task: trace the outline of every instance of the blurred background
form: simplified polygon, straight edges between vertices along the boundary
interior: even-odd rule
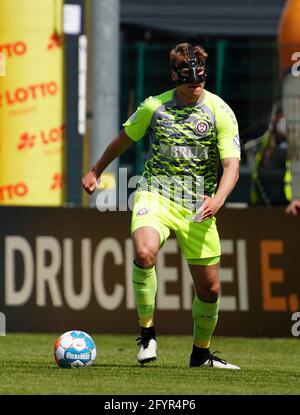
[[[87,172],[141,101],[173,87],[170,78],[169,51],[175,44],[185,41],[202,45],[208,52],[206,89],[221,96],[232,108],[238,118],[242,148],[241,172],[239,182],[227,202],[228,211],[221,215],[219,223],[224,236],[225,253],[233,258],[223,262],[225,283],[234,282],[231,289],[238,297],[223,303],[223,310],[250,311],[252,298],[261,310],[287,313],[298,309],[298,285],[295,278],[295,229],[299,224],[284,216],[284,208],[292,199],[300,197],[300,124],[300,5],[298,0],[142,0],[0,0],[0,165],[1,271],[3,276],[1,298],[2,308],[15,313],[13,328],[21,330],[31,314],[22,313],[22,307],[60,307],[65,304],[58,291],[65,292],[67,308],[82,309],[88,306],[92,277],[85,267],[91,252],[95,252],[94,268],[103,260],[103,269],[94,275],[94,284],[99,295],[92,300],[106,310],[113,310],[116,299],[113,282],[107,283],[107,303],[103,300],[97,278],[109,272],[121,279],[129,273],[124,260],[128,257],[129,216],[109,212],[102,216],[93,209],[81,209],[96,206],[96,196],[91,198],[82,193],[81,178]],[[148,145],[147,138],[127,151],[104,172],[100,190],[112,191],[112,206],[127,205],[127,197],[118,195],[119,183],[141,173]],[[110,241],[99,248],[98,241],[113,236],[121,241],[124,262],[116,253],[119,249]],[[258,330],[254,318],[251,330],[240,329],[243,334],[267,331],[269,316]],[[123,308],[134,309],[131,295],[120,299]],[[257,286],[248,292],[245,283],[249,275]],[[62,287],[62,278],[74,278],[73,292],[67,283]],[[290,275],[291,291],[287,287],[280,289],[277,283],[286,281]],[[268,259],[271,254],[283,256],[274,263]],[[278,327],[267,332],[282,335],[284,330]],[[42,324],[35,323],[31,329],[42,330]],[[83,283],[80,299],[80,277],[89,282]],[[75,262],[71,271],[66,257]],[[69,324],[68,316],[61,323],[63,327]],[[275,282],[275,293],[269,286]],[[72,292],[74,302],[68,300]]]

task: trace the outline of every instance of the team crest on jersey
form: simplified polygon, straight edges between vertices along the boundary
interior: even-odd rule
[[[209,128],[209,126],[208,122],[204,121],[200,121],[196,123],[196,133],[201,136],[206,134],[208,132]]]
[[[136,214],[137,216],[141,216],[145,215],[149,213],[149,210],[146,208],[141,208],[141,210],[140,208]]]

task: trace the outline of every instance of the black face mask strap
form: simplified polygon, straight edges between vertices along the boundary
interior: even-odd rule
[[[188,63],[190,70],[190,76],[188,80],[188,81],[192,82],[193,81],[197,83],[198,81],[199,83],[201,79],[198,73],[199,62],[198,61],[195,55],[193,47],[189,47],[188,50]]]
[[[188,60],[189,64],[192,64],[190,65],[196,66],[198,64],[197,59],[194,52],[194,48],[190,46],[188,48]]]

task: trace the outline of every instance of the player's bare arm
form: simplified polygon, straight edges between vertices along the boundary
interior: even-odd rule
[[[197,217],[203,221],[212,217],[216,215],[216,214],[223,205],[231,192],[235,186],[238,180],[239,176],[239,159],[231,157],[233,158],[228,158],[222,159],[223,172],[218,189],[214,197],[204,196],[204,202],[199,210],[200,216],[198,213]]]
[[[82,180],[82,186],[87,193],[92,194],[95,190],[97,186],[97,181],[107,166],[129,148],[133,142],[127,135],[123,129],[119,133],[108,146],[101,157],[92,168],[90,172],[85,175]]]

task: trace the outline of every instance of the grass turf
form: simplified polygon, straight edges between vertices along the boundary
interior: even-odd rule
[[[237,371],[203,368],[189,368],[188,364],[191,347],[191,338],[187,336],[162,336],[158,338],[159,352],[157,362],[141,367],[136,361],[137,348],[132,335],[92,335],[97,347],[97,357],[93,368],[75,369],[61,369],[55,366],[53,358],[53,347],[58,335],[52,334],[25,334],[19,333],[0,337],[0,394],[89,394],[112,395],[145,395],[166,394],[170,395],[235,394],[300,394],[299,339],[257,339],[214,337],[211,350],[222,350],[220,357],[240,366],[243,370]]]

